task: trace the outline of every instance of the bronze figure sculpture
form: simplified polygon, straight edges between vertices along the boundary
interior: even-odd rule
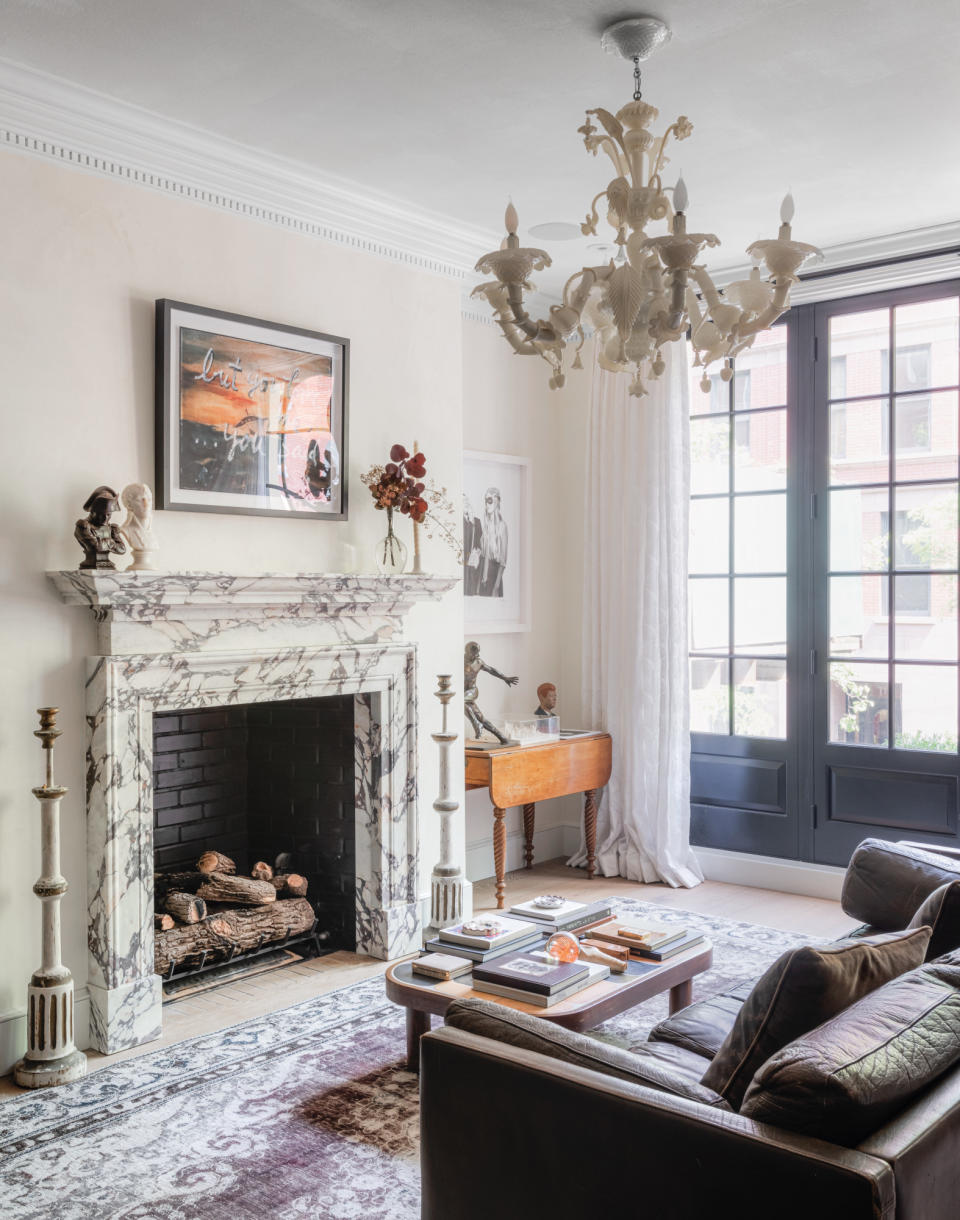
[[[464,655],[464,706],[465,714],[473,729],[476,738],[480,739],[484,728],[502,744],[509,744],[509,740],[484,716],[478,704],[477,676],[482,670],[500,679],[510,686],[516,685],[519,680],[517,676],[507,677],[481,660],[479,645],[474,641],[466,643]]]
[[[117,492],[105,485],[101,485],[90,494],[83,506],[88,516],[77,521],[74,535],[84,552],[84,560],[79,564],[80,569],[116,570],[110,555],[126,553],[126,547],[119,527],[109,523],[109,517],[118,510]]]

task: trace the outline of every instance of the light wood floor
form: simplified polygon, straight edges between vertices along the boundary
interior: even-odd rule
[[[839,936],[854,924],[833,901],[708,881],[691,890],[676,890],[664,885],[642,885],[619,878],[596,878],[589,882],[582,870],[568,868],[559,858],[507,875],[507,905],[547,892],[559,892],[570,898],[586,901],[609,895],[628,896],[669,907],[701,911],[789,931],[808,932],[814,939]],[[162,1039],[107,1057],[88,1051],[90,1071],[281,1009],[383,972],[387,964],[349,951],[336,953],[228,984],[214,990],[164,1005]],[[495,879],[491,878],[474,884],[474,910],[494,910]],[[0,1078],[0,1098],[24,1095],[9,1076]]]

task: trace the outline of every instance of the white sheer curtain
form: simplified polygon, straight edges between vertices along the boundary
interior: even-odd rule
[[[585,498],[584,711],[592,726],[605,728],[614,738],[614,768],[598,813],[597,860],[600,873],[691,888],[704,879],[689,842],[689,705],[687,663],[687,547],[689,472],[688,384],[682,345],[667,344],[664,352],[667,368],[662,378],[650,383],[647,398],[628,396],[629,377],[594,368],[590,408]],[[582,864],[586,854],[581,851],[570,863]]]

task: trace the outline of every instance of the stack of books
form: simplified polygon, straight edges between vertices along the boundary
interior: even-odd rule
[[[497,961],[474,966],[472,987],[476,991],[516,999],[535,1006],[546,1008],[572,996],[608,976],[610,970],[605,966],[579,961],[568,963],[558,963],[551,960],[542,952],[513,953]]]
[[[591,928],[590,937],[593,941],[610,943],[628,948],[632,956],[643,960],[661,962],[704,941],[703,934],[685,927],[670,925],[656,925],[651,923],[616,919],[597,927]]]
[[[455,955],[477,963],[484,963],[510,953],[542,943],[545,929],[541,923],[504,916],[498,916],[490,921],[493,925],[486,936],[463,931],[463,923],[440,930],[436,937],[425,942],[425,949],[429,952]]]
[[[469,973],[472,968],[473,963],[469,960],[453,954],[435,953],[429,953],[412,962],[411,967],[413,973],[442,981],[448,981]]]
[[[533,921],[549,934],[558,931],[574,932],[609,919],[613,909],[609,901],[600,900],[589,904],[571,901],[565,901],[562,906],[550,909],[536,907],[536,899],[528,901],[516,904],[510,908],[509,915],[525,920]]]

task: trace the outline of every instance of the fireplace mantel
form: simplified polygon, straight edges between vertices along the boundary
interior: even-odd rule
[[[249,575],[197,572],[71,571],[51,571],[46,574],[66,604],[86,606],[93,612],[99,630],[99,651],[105,655],[252,647],[262,648],[266,636],[270,644],[294,646],[303,627],[311,627],[311,642],[315,644],[321,631],[329,643],[365,644],[393,638],[403,618],[418,602],[437,601],[458,583],[458,576],[301,573]]]

